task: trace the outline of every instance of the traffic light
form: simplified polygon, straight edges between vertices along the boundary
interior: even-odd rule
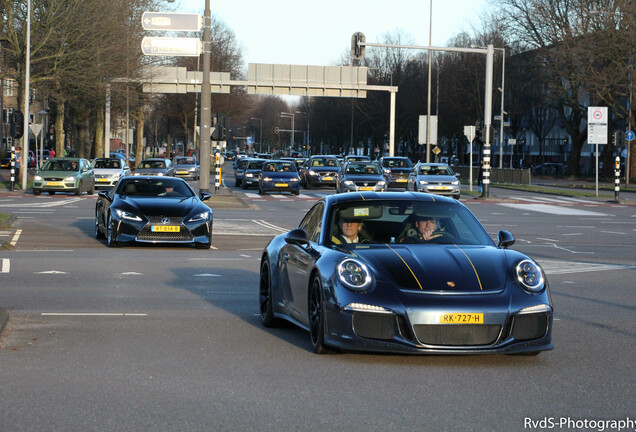
[[[15,110],[12,114],[10,121],[10,135],[14,138],[18,139],[22,137],[24,132],[24,127],[23,123],[24,121],[24,117],[21,111]]]
[[[210,138],[214,141],[225,141],[227,137],[227,130],[229,125],[228,116],[222,113],[216,113],[216,120],[215,129]]]
[[[364,58],[366,49],[365,45],[361,45],[358,43],[365,43],[366,39],[365,35],[361,32],[357,32],[352,35],[351,44],[351,56],[355,59],[359,60]]]
[[[274,132],[275,134],[279,134],[280,130],[279,127],[275,127]]]

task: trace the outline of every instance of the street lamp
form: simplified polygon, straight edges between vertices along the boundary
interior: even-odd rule
[[[30,102],[30,41],[31,19],[31,0],[27,0],[27,18],[26,41],[26,49],[25,80],[24,103],[23,143],[22,147],[21,164],[22,168],[21,173],[21,190],[25,192],[27,185],[28,157],[29,151],[29,124],[30,110],[29,106]]]
[[[296,114],[292,113],[281,112],[280,114],[282,118],[283,117],[291,118],[291,128],[292,126],[291,135],[291,140],[289,152],[290,156],[295,144],[295,134],[294,136],[295,128],[295,115]]]
[[[46,117],[48,116],[48,112],[46,110],[42,110],[37,113],[41,116],[42,127],[41,134],[39,158],[35,157],[38,161],[38,169],[41,165],[43,156],[44,136],[47,130],[46,123]],[[37,144],[36,146],[36,156],[37,154]]]

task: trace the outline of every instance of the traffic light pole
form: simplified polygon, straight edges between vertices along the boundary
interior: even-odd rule
[[[210,146],[211,142],[210,126],[211,122],[211,96],[210,73],[211,30],[211,19],[210,0],[205,0],[204,22],[203,33],[203,73],[201,91],[201,120],[200,151],[200,180],[199,193],[209,193],[210,187],[210,174],[211,162],[210,158],[211,150]]]

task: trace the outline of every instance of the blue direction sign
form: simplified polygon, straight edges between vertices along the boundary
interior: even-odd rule
[[[626,134],[626,140],[629,142],[633,141],[635,139],[635,135],[634,131],[628,131]]]
[[[149,12],[147,11],[142,14],[142,25],[145,30],[159,30],[182,31],[200,31],[202,27],[201,15],[196,13],[180,13],[158,12]]]

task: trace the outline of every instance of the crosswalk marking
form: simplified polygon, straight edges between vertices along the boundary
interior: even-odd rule
[[[546,204],[531,204],[509,203],[499,203],[496,205],[526,211],[531,211],[556,215],[567,216],[608,216],[608,214],[594,211],[577,209],[569,206],[562,206]]]
[[[9,273],[10,271],[10,259],[6,258],[3,258],[0,262],[0,273]]]
[[[636,266],[616,265],[612,264],[592,263],[573,262],[569,261],[551,260],[537,260],[547,275],[573,274],[574,273],[592,272],[625,269],[634,269]]]

